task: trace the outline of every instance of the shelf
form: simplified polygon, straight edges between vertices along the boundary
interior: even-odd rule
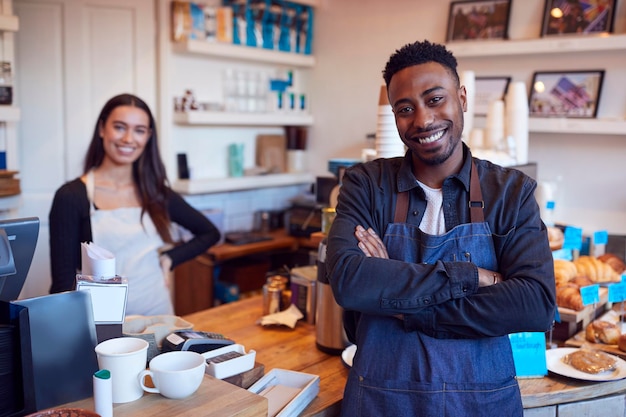
[[[622,120],[614,119],[610,120],[606,119],[583,119],[561,118],[541,118],[531,117],[529,120],[529,132],[563,133],[578,134],[626,135],[626,120]]]
[[[513,55],[529,55],[580,52],[591,52],[617,50],[626,50],[626,35],[620,34],[617,35],[568,36],[521,40],[480,41],[450,42],[445,46],[457,57],[479,57]]]
[[[295,3],[307,6],[315,7],[319,7],[320,3],[320,0],[291,0],[292,3]]]
[[[19,121],[21,113],[19,108],[7,105],[0,105],[0,122],[8,122]]]
[[[0,15],[0,31],[9,31],[13,32],[18,31],[19,27],[19,20],[17,16],[9,15]]]
[[[12,210],[15,210],[19,208],[21,204],[21,195],[12,195],[14,196],[10,196],[0,197],[0,212]]]
[[[315,179],[313,175],[309,173],[288,173],[284,174],[274,174],[232,178],[234,177],[222,178],[196,179],[186,180],[178,180],[173,184],[173,189],[179,193],[188,195],[199,194],[205,194],[243,190],[284,186],[313,183]]]
[[[313,117],[309,114],[300,114],[296,113],[292,114],[284,113],[240,113],[218,112],[191,111],[189,112],[174,112],[174,121],[179,124],[194,125],[234,126],[309,126],[313,124]]]
[[[232,44],[190,39],[173,43],[174,50],[179,53],[185,53],[198,54],[223,58],[228,58],[260,62],[288,65],[298,67],[311,67],[315,65],[315,58],[310,55],[299,54],[245,46]]]

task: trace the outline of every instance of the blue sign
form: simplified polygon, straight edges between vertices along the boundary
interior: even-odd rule
[[[512,349],[516,374],[517,377],[542,377],[547,375],[546,352],[546,346],[545,333],[541,332],[524,332],[520,333],[509,334],[509,337]]]
[[[592,284],[594,285],[585,286],[580,288],[581,295],[582,297],[582,301],[583,305],[587,305],[599,303],[600,299],[599,294],[599,284]]]

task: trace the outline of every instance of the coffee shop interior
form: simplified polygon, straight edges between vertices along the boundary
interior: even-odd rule
[[[156,119],[161,154],[171,186],[221,230],[221,241],[202,255],[175,268],[173,294],[176,320],[169,330],[196,329],[257,351],[249,369],[220,378],[258,395],[254,384],[273,371],[297,371],[308,376],[287,406],[304,415],[338,415],[348,367],[347,347],[329,287],[319,276],[325,233],[331,223],[344,169],[377,157],[399,157],[405,152],[394,125],[381,116],[390,111],[381,74],[389,55],[406,43],[424,39],[445,44],[457,57],[461,82],[476,89],[466,116],[463,137],[475,156],[520,169],[538,181],[536,196],[544,222],[564,233],[564,251],[577,257],[608,252],[626,260],[626,190],[622,166],[626,151],[626,0],[579,2],[590,8],[609,7],[610,16],[601,32],[553,34],[546,30],[548,6],[558,0],[427,1],[423,0],[309,0],[267,1],[291,6],[302,24],[295,41],[267,40],[259,30],[255,37],[260,46],[249,45],[256,32],[238,30],[238,9],[255,2],[219,0],[0,0],[0,55],[5,85],[13,96],[0,107],[0,163],[5,163],[0,200],[0,221],[38,217],[36,248],[16,302],[48,296],[51,282],[48,217],[55,189],[82,174],[83,160],[99,110],[110,97],[122,93],[133,93],[147,101]],[[542,378],[519,379],[527,416],[575,415],[593,408],[592,415],[625,415],[626,375],[600,382],[547,374]],[[554,73],[573,78],[583,75],[593,102],[583,113],[543,114],[530,97],[542,76],[547,84]],[[545,336],[547,344],[580,348],[579,336],[592,321],[612,308],[605,286],[600,288],[600,301],[579,309],[561,309],[561,321]],[[504,29],[485,35],[488,39],[455,39],[453,11],[507,6]],[[189,410],[248,406],[249,415],[267,415],[267,403],[205,380],[189,402]],[[257,323],[268,311],[269,281],[283,279],[283,312],[301,296],[296,324],[264,327]],[[35,395],[30,411],[70,403],[79,408],[94,408],[91,390],[57,402]],[[138,401],[115,406],[116,415],[146,415],[169,410],[169,403],[159,400],[147,405]],[[524,116],[512,123],[513,92]],[[607,352],[626,359],[626,354],[613,345]],[[506,130],[515,123],[515,134]]]

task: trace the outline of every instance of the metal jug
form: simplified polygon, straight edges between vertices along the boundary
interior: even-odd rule
[[[325,238],[319,245],[318,251],[317,270],[316,321],[316,345],[319,350],[332,355],[340,355],[349,343],[343,325],[343,310],[336,302],[326,274],[326,268],[325,263],[327,242]]]

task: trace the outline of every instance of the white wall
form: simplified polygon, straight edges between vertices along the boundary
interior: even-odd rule
[[[430,1],[400,0],[387,1],[363,0],[323,1],[315,16],[315,53],[317,64],[313,72],[312,105],[316,122],[311,132],[310,164],[317,174],[326,174],[327,160],[336,157],[358,158],[367,133],[375,132],[379,86],[382,82],[381,72],[390,54],[405,43],[423,39],[444,43],[450,0]],[[587,231],[605,229],[612,233],[626,234],[626,188],[624,181],[623,165],[626,160],[626,131],[624,135],[595,135],[531,134],[529,159],[538,162],[539,180],[552,180],[561,175],[560,199],[557,203],[557,220],[583,227]],[[626,96],[623,89],[626,84],[626,53],[619,51],[611,55],[591,53],[581,55],[508,57],[504,59],[459,59],[460,69],[473,69],[480,75],[511,75],[515,81],[523,81],[529,84],[534,70],[608,68],[599,111],[601,116],[626,117]],[[519,38],[539,37],[544,0],[513,1],[511,34]],[[615,23],[616,33],[626,33],[626,3],[620,0]]]

